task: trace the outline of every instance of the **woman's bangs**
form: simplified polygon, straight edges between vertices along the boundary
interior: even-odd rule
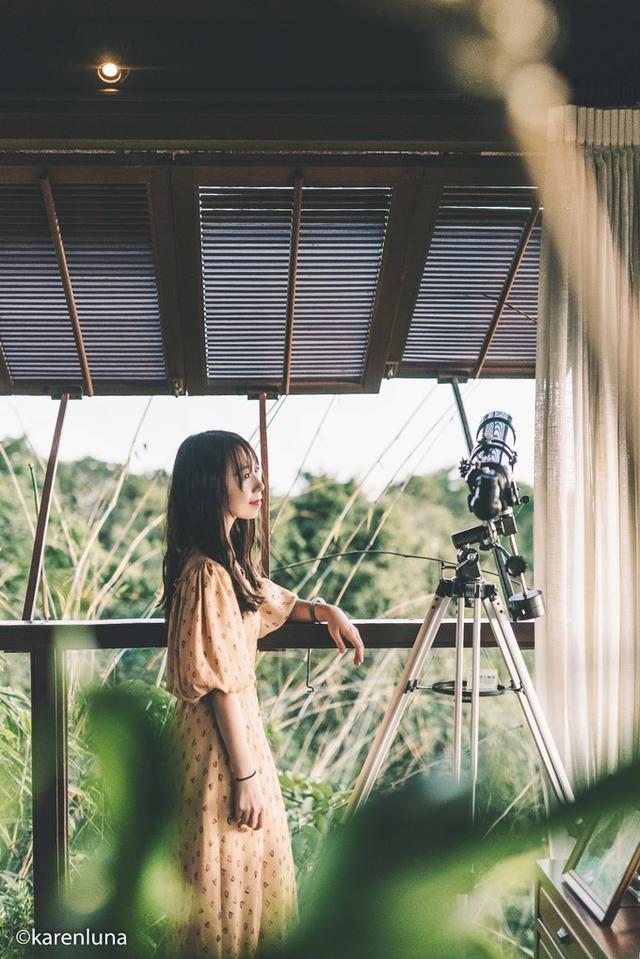
[[[232,463],[236,474],[241,482],[242,473],[247,469],[252,470],[258,466],[258,460],[254,450],[249,443],[243,440],[241,443],[237,443],[231,450]]]

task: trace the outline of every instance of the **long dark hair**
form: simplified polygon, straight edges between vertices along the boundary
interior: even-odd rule
[[[221,430],[209,430],[190,436],[182,442],[177,453],[168,494],[165,528],[165,551],[163,561],[163,595],[159,603],[168,621],[175,588],[175,581],[181,574],[185,560],[190,550],[197,550],[221,564],[230,575],[241,613],[257,609],[261,601],[258,575],[251,556],[256,530],[256,520],[235,519],[228,539],[225,528],[225,517],[228,505],[227,484],[227,471],[229,463],[241,486],[243,473],[248,462],[257,467],[257,457],[251,445],[237,433]],[[253,590],[248,592],[236,572],[236,560]]]

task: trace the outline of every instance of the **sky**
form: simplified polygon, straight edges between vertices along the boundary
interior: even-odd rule
[[[328,473],[339,480],[357,478],[371,497],[378,495],[387,483],[405,478],[409,473],[428,473],[444,467],[455,467],[467,452],[451,386],[424,379],[384,380],[379,394],[324,396],[292,396],[268,402],[270,489],[280,495],[296,488],[299,469]],[[131,450],[131,471],[141,473],[171,468],[179,445],[186,435],[208,429],[230,429],[243,435],[257,446],[258,402],[244,397],[155,397],[96,397],[69,401],[60,449],[60,461],[74,461],[87,455],[114,463],[124,463]],[[533,484],[534,406],[535,384],[534,380],[483,380],[461,384],[461,391],[473,435],[484,413],[502,409],[513,416],[518,457],[515,479]],[[40,455],[47,457],[59,402],[46,397],[13,397],[0,397],[0,437],[27,435]]]

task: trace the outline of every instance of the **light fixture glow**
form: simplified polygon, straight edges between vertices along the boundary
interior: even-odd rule
[[[103,82],[110,83],[118,82],[122,77],[122,68],[112,61],[104,61],[98,68],[98,76]]]

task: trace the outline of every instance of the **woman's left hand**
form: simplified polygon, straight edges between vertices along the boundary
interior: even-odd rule
[[[349,642],[355,649],[353,665],[362,665],[364,658],[364,645],[358,630],[339,607],[327,605],[327,627],[331,637],[342,654],[346,649],[346,642]]]

